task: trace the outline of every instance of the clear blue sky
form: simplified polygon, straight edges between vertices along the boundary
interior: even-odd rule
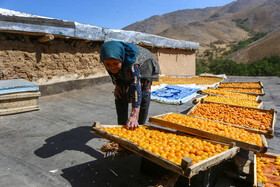
[[[78,22],[103,27],[116,29],[120,29],[135,22],[140,21],[155,15],[160,15],[178,10],[187,9],[211,7],[224,5],[234,1],[235,0],[163,0],[0,0],[0,8],[8,9],[36,15]]]

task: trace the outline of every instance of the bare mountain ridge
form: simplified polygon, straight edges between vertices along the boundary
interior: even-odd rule
[[[232,54],[228,56],[228,58],[238,62],[245,62],[245,63],[257,60],[267,56],[278,55],[280,56],[280,29],[277,29],[266,36],[255,42],[247,46],[246,48],[239,50]]]
[[[123,30],[130,30],[148,33],[154,34],[158,34],[163,31],[167,29],[172,29],[173,27],[177,27],[184,26],[188,24],[193,22],[197,22],[219,20],[224,18],[224,16],[229,17],[227,14],[237,13],[248,9],[253,8],[263,3],[268,0],[238,0],[224,6],[220,7],[210,7],[202,9],[189,9],[181,10],[173,12],[159,16],[153,16],[149,18],[139,22],[134,23],[123,28]]]
[[[197,42],[200,43],[200,49],[198,55],[199,58],[203,58],[203,52],[207,49],[213,47],[213,43],[220,43],[215,47],[220,49],[216,55],[218,55],[225,50],[228,50],[230,45],[235,44],[250,37],[252,32],[268,32],[267,36],[260,41],[273,47],[266,47],[272,49],[277,49],[280,44],[279,42],[265,42],[265,40],[270,41],[270,37],[278,41],[274,31],[280,28],[280,0],[237,0],[224,6],[218,7],[210,7],[202,9],[186,9],[173,12],[159,16],[155,16],[130,25],[124,28],[124,30],[132,30],[154,34],[170,38]],[[257,42],[253,45],[254,50],[248,47],[240,53],[237,52],[229,57],[238,61],[244,60],[244,62],[255,60],[254,55],[250,55],[245,50],[257,51],[258,45],[265,47],[259,42]],[[267,55],[275,53],[271,51],[272,52],[258,53]],[[263,55],[255,55],[260,57]],[[238,21],[239,26],[236,25]]]
[[[182,25],[186,25],[189,23],[203,20],[207,18],[211,15],[215,13],[220,8],[216,7],[211,7],[213,8],[197,9],[191,9],[181,10],[158,16],[160,15],[153,16],[142,21],[137,22],[127,26],[122,29],[125,30],[129,30],[142,32],[146,33],[155,34],[159,33],[171,27],[173,27]]]
[[[246,11],[240,12],[234,15],[233,14],[233,19],[241,19],[246,20],[243,24],[251,28],[253,31],[258,32],[269,32],[274,30],[280,28],[280,10],[279,12],[280,6],[280,1],[278,0],[267,0],[267,1],[254,8],[250,9]]]

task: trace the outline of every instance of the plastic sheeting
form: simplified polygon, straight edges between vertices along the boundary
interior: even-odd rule
[[[167,38],[155,35],[138,32],[113,29],[99,27],[87,24],[85,24],[63,20],[33,15],[10,10],[0,8],[0,14],[3,20],[0,21],[0,30],[7,30],[28,32],[43,33],[61,35],[69,37],[74,37],[88,40],[97,41],[105,41],[116,40],[124,42],[128,42],[136,44],[140,44],[153,47],[170,48],[186,49],[193,50],[199,49],[199,45],[198,43],[186,41]]]
[[[26,80],[22,79],[12,79],[10,80],[0,80],[0,94],[4,94],[15,93],[24,92],[39,91],[39,86],[36,84]]]
[[[188,101],[193,98],[197,95],[197,91],[201,89],[199,88],[191,88],[173,85],[167,85],[164,87],[156,90],[151,93],[151,100],[157,101],[162,103],[175,104],[182,104]]]

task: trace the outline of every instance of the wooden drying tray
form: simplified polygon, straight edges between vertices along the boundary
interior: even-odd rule
[[[182,159],[182,164],[178,165],[160,156],[155,154],[152,152],[140,147],[133,142],[128,140],[109,133],[104,131],[102,128],[115,127],[121,127],[121,125],[102,125],[98,122],[94,122],[91,133],[95,134],[102,137],[117,143],[123,147],[149,160],[163,167],[176,173],[189,178],[199,173],[199,171],[203,171],[216,165],[227,159],[234,157],[239,151],[239,147],[236,147],[234,143],[227,144],[225,145],[229,145],[229,149],[221,153],[204,160],[192,165],[193,160],[187,156]],[[175,133],[185,136],[190,136],[185,134],[181,133]],[[218,143],[220,142],[209,141],[211,140],[204,140],[213,143]],[[164,130],[164,129],[152,127],[154,128]],[[173,131],[165,130],[166,131],[172,132]],[[219,143],[222,144],[224,143]]]
[[[213,94],[211,93],[205,92],[202,90],[198,90],[197,93],[200,94],[205,95],[216,96],[220,96],[231,97],[229,96],[221,95],[217,94]],[[260,100],[259,99],[259,96],[255,95],[257,96],[255,100],[256,101]],[[236,98],[240,98],[238,97],[233,97]],[[237,91],[236,93],[238,93]]]
[[[257,89],[264,88],[263,83],[260,81],[256,82],[224,82],[219,85],[218,88],[246,88],[244,87],[238,87],[226,86],[220,85],[223,84],[238,83],[258,83],[261,87],[260,88],[254,87],[245,87],[249,89],[249,88],[252,89]]]
[[[257,110],[261,112],[269,112],[273,115],[272,118],[271,124],[270,128],[266,131],[261,130],[252,128],[248,126],[242,126],[230,123],[223,122],[215,120],[212,121],[214,121],[225,124],[228,124],[239,128],[243,128],[251,132],[252,132],[265,135],[265,137],[269,139],[273,138],[274,134],[274,128],[276,121],[276,111],[273,109],[268,110],[264,109],[257,108],[251,107],[239,106],[239,105],[221,104],[223,105],[227,105],[229,106],[242,108],[246,109],[250,109]],[[196,109],[199,104],[208,103],[214,103],[212,102],[206,101],[202,99],[202,100],[191,108],[187,114],[188,115],[193,116],[189,114]],[[219,104],[221,103],[217,103],[215,104]],[[204,118],[202,119],[206,119],[208,118]]]
[[[239,147],[244,149],[249,150],[256,152],[260,152],[264,153],[266,152],[268,147],[267,142],[264,136],[265,135],[261,135],[263,146],[263,147],[237,140],[220,135],[216,134],[206,131],[195,128],[190,127],[171,122],[160,119],[158,119],[171,114],[173,113],[167,113],[162,115],[154,116],[149,118],[149,122],[153,124],[173,129],[194,135],[212,140],[224,143],[229,144],[233,142]],[[206,119],[194,116],[189,116],[192,117],[209,121],[214,121],[212,120]],[[231,124],[227,124],[225,125],[229,125]]]
[[[262,187],[266,186],[261,182],[258,182],[257,179],[257,156],[258,155],[254,154],[254,168],[253,166],[254,170],[253,172],[254,174],[254,182],[253,186],[256,187]],[[280,154],[270,153],[267,153],[263,154],[259,154],[260,156],[269,158],[273,158],[280,157]],[[280,176],[278,176],[279,180],[280,182]],[[280,165],[278,165],[279,166],[280,168]]]
[[[240,89],[257,89],[261,91],[261,93],[256,93],[244,92],[236,91],[224,90],[226,91],[238,93],[241,93],[251,95],[260,96],[264,96],[265,95],[264,90],[263,88],[237,88]],[[235,88],[237,87],[232,87]],[[227,88],[229,88],[228,86]]]
[[[203,98],[210,96],[216,96],[225,97],[234,98],[232,97],[220,95],[205,95],[200,97],[199,97],[195,99],[194,99],[192,103],[195,104],[199,103]],[[258,107],[255,108],[264,108],[263,107],[263,102],[262,100],[258,100],[255,102],[259,103]],[[215,103],[222,104],[226,104],[226,103],[212,102]],[[247,100],[251,101],[249,99],[245,99],[243,100]],[[241,99],[243,98],[239,98],[237,99]],[[242,106],[240,105],[239,105],[237,106]],[[256,107],[252,107],[254,108]]]
[[[38,104],[38,97],[42,95],[41,94],[39,91],[36,91],[32,92],[26,92],[14,93],[4,94],[0,94],[0,116],[5,115],[13,114],[30,111],[39,110],[40,108]]]

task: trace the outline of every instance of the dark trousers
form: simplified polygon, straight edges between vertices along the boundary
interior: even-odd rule
[[[126,97],[122,97],[121,99],[115,100],[115,104],[118,118],[118,124],[121,125],[126,125],[126,123],[128,119],[128,106],[129,102],[128,102]],[[141,125],[145,124],[146,120],[148,116],[148,112],[150,103],[150,92],[142,92],[142,99],[140,109],[138,122],[140,126]]]

